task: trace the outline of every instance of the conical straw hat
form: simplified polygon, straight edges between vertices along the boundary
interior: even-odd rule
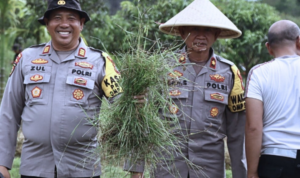
[[[221,32],[218,38],[234,38],[239,37],[242,33],[217,7],[208,0],[194,0],[193,2],[180,12],[172,18],[165,23],[160,25],[159,28],[162,32],[169,34],[178,36],[180,35],[178,29],[179,26],[202,26],[207,27],[220,28]]]

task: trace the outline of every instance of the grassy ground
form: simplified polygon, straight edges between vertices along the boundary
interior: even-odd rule
[[[131,176],[127,175],[127,172],[122,171],[122,168],[116,167],[110,167],[102,166],[103,168],[103,175],[102,173],[101,178],[113,178],[117,177],[122,178],[128,178]],[[11,177],[12,178],[20,178],[19,171],[20,162],[20,158],[15,158],[14,161],[12,170],[10,171]],[[226,177],[228,178],[232,178],[231,174],[231,170],[227,170],[226,173]],[[146,178],[147,178],[150,176],[146,176]]]

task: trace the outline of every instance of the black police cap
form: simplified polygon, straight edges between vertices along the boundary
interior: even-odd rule
[[[49,0],[48,2],[48,6],[47,11],[43,14],[45,15],[37,20],[43,25],[45,25],[44,18],[47,17],[45,18],[49,17],[51,11],[61,8],[64,8],[74,10],[78,12],[80,14],[81,18],[85,18],[85,23],[90,20],[90,18],[88,14],[84,11],[82,10],[79,2],[77,1],[79,0]]]

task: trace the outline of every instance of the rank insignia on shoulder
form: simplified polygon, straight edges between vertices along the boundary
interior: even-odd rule
[[[67,3],[63,0],[59,0],[57,4],[60,5],[65,5]]]
[[[181,92],[178,90],[172,90],[174,91],[170,91],[169,94],[171,96],[177,96],[181,95]]]
[[[219,93],[213,93],[211,94],[210,95],[211,99],[214,99],[219,101],[223,101],[224,100],[224,96]]]
[[[84,96],[84,95],[83,91],[79,89],[75,89],[73,93],[73,97],[77,100],[81,100]]]
[[[34,87],[31,91],[31,93],[33,98],[37,98],[40,97],[41,93],[42,93],[42,89],[36,86],[37,87]]]
[[[80,85],[84,85],[84,87],[87,83],[87,80],[82,78],[75,78],[74,81],[74,83]]]
[[[170,113],[175,114],[177,114],[179,110],[178,106],[174,104],[173,104],[169,106]]]
[[[22,56],[22,54],[20,52],[19,54],[15,60],[14,63],[17,64],[19,63]]]
[[[77,62],[76,61],[75,66],[78,66],[84,68],[88,68],[93,69],[93,65],[87,62]]]
[[[50,49],[50,45],[47,45],[44,49],[42,54],[46,54],[49,53]]]
[[[173,73],[169,73],[168,75],[172,78],[177,78],[178,76],[178,78],[184,75],[182,74],[184,73],[179,72],[181,71],[175,70],[174,69]]]
[[[78,56],[85,57],[86,51],[84,48],[80,48],[78,52]]]
[[[31,81],[35,81],[36,82],[42,80],[43,80],[43,76],[42,76],[38,74],[31,76],[30,79]]]
[[[185,58],[186,54],[184,53],[182,53],[179,58],[179,63],[184,64],[186,63],[186,56]]]
[[[211,80],[213,80],[217,82],[224,82],[225,78],[226,77],[219,75],[221,74],[213,74],[215,75],[210,75]]]
[[[216,59],[213,57],[211,57],[210,66],[211,68],[216,69]]]
[[[37,59],[30,61],[34,64],[44,64],[48,63],[48,60],[40,58],[38,59]]]
[[[214,108],[211,108],[210,114],[212,117],[216,117],[218,115],[219,111],[217,107],[212,107]]]

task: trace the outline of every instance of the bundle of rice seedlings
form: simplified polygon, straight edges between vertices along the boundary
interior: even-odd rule
[[[154,165],[159,162],[166,161],[163,156],[157,156],[169,154],[168,158],[175,152],[180,152],[180,141],[173,131],[178,130],[179,124],[175,114],[172,120],[162,118],[161,114],[165,112],[169,113],[169,108],[173,103],[169,97],[167,76],[172,70],[175,65],[182,65],[173,59],[177,59],[172,52],[173,49],[169,50],[153,49],[153,48],[146,50],[145,47],[149,41],[143,37],[143,29],[141,26],[137,35],[130,35],[129,40],[132,50],[123,53],[117,54],[114,58],[117,64],[122,76],[119,81],[124,93],[111,104],[106,100],[103,99],[99,119],[98,117],[99,133],[98,140],[100,144],[101,161],[106,164],[123,165],[125,160],[129,160],[133,164],[141,161],[145,161],[146,165]],[[138,104],[134,96],[145,94],[148,93],[145,99],[149,100],[144,104]],[[160,45],[157,41],[156,46]]]

